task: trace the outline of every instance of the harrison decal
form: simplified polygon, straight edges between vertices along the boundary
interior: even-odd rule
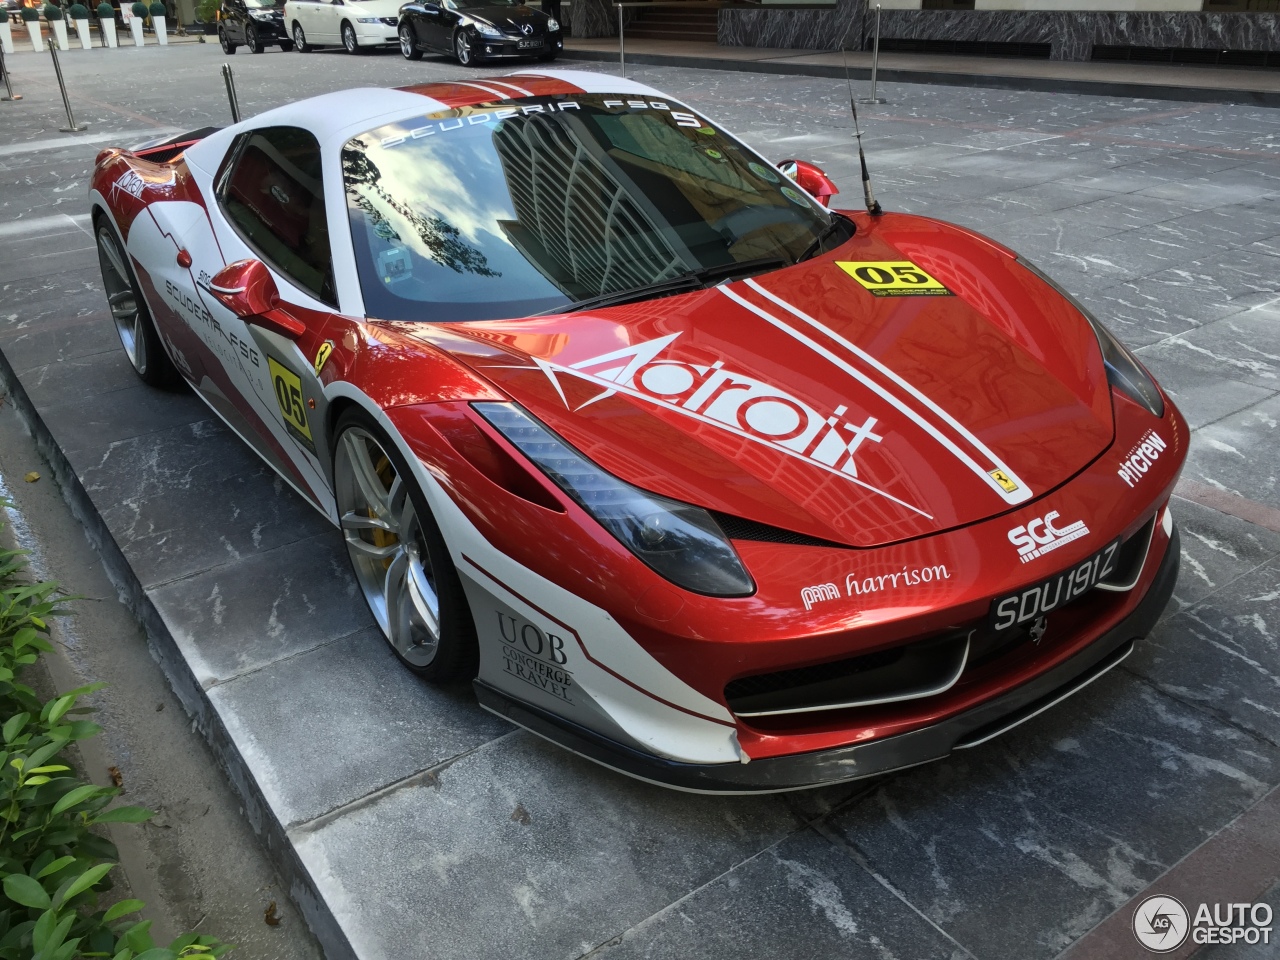
[[[532,361],[547,375],[566,407],[572,409],[557,377],[566,374],[605,388],[576,410],[619,392],[718,427],[733,434],[800,459],[874,490],[858,479],[856,456],[865,443],[880,444],[885,434],[874,416],[848,418],[849,408],[842,403],[827,415],[772,385],[726,368],[722,360],[705,365],[660,358],[660,354],[681,335],[676,333],[582,360],[566,366],[533,356]],[[880,490],[875,491],[923,515],[923,511]]]

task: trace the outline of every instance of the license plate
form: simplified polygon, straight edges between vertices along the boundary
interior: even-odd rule
[[[1035,585],[1027,587],[998,599],[992,605],[990,617],[991,626],[998,632],[1038,618],[1079,598],[1112,572],[1119,552],[1121,541],[1117,539],[1092,556],[1073,567]]]
[[[520,39],[518,42],[518,49],[524,49],[539,48],[543,46],[543,40],[539,38],[535,38],[533,39]]]

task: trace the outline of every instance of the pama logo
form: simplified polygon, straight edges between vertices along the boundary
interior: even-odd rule
[[[616,393],[628,395],[719,428],[837,474],[926,516],[920,509],[858,480],[856,456],[864,444],[882,442],[885,433],[873,416],[848,418],[849,407],[842,404],[827,414],[764,381],[727,369],[723,360],[698,365],[661,356],[681,334],[676,333],[564,365],[536,357],[531,359],[547,375],[567,408],[578,410]],[[571,406],[557,377],[569,375],[603,387],[601,393],[575,408]]]

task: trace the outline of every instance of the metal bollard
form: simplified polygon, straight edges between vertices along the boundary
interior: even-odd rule
[[[0,49],[0,73],[3,77],[5,88],[7,92],[6,96],[0,97],[0,100],[7,101],[18,101],[22,99],[21,95],[14,94],[9,73],[4,63],[3,55],[3,51]]]
[[[871,96],[866,98],[860,98],[859,102],[870,104],[882,104],[888,102],[883,98],[879,98],[877,94],[877,78],[880,29],[881,5],[877,3],[875,9],[876,13],[873,49],[873,58],[871,76]]]
[[[57,50],[57,42],[52,42],[49,47],[53,60],[56,77],[58,82],[67,117],[67,126],[59,129],[63,132],[79,132],[87,129],[87,125],[77,124],[72,109],[61,70]]]
[[[237,96],[234,81],[232,69],[229,64],[224,63],[221,68],[229,100],[233,123],[238,123],[241,119]]]
[[[620,76],[625,77],[624,25],[624,11],[621,4],[615,4],[618,14],[619,46],[619,54]]]

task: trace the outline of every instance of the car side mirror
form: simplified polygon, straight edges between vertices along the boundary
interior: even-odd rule
[[[801,160],[784,160],[777,164],[778,169],[786,176],[794,181],[825,206],[829,206],[829,198],[840,191],[822,169],[815,165]]]
[[[439,4],[430,2],[423,2],[422,5],[423,11],[428,14],[438,14],[441,12],[441,8]]]
[[[278,288],[268,268],[258,259],[246,259],[229,264],[216,274],[209,283],[209,291],[215,299],[239,318],[290,339],[297,339],[306,331],[306,325],[281,309]]]

